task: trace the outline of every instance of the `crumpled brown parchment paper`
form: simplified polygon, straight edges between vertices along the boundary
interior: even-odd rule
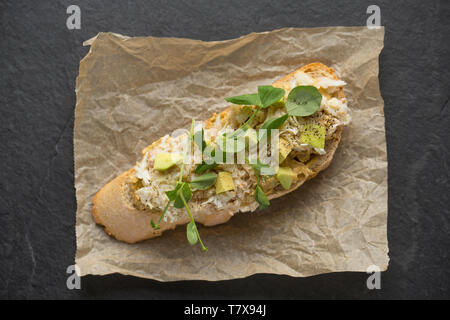
[[[385,271],[388,264],[387,227],[387,165],[383,102],[379,89],[378,74],[378,58],[383,45],[384,29],[370,30],[365,27],[329,27],[308,29],[288,28],[262,33],[253,33],[233,40],[206,42],[186,39],[145,37],[130,38],[110,33],[101,33],[84,44],[92,47],[81,63],[76,84],[77,102],[75,112],[74,140],[75,180],[77,204],[76,229],[77,244],[76,261],[83,275],[118,273],[166,281],[189,279],[219,280],[245,277],[257,273],[283,274],[300,277],[339,271],[365,271],[373,264]],[[107,182],[134,165],[140,158],[140,150],[160,137],[178,128],[188,128],[192,118],[204,120],[227,106],[224,97],[255,91],[258,85],[267,84],[310,62],[321,62],[334,68],[340,77],[348,83],[345,89],[353,121],[344,131],[340,145],[330,167],[294,192],[273,201],[268,209],[251,213],[239,213],[225,225],[198,228],[209,250],[206,254],[197,246],[191,247],[186,240],[185,228],[180,227],[173,231],[165,232],[162,237],[131,245],[113,239],[94,223],[91,213],[92,197]]]

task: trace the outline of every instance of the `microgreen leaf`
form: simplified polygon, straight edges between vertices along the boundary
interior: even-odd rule
[[[169,201],[175,201],[175,200],[177,197],[178,192],[181,187],[182,187],[182,183],[177,183],[174,189],[175,190],[167,191],[166,194],[169,199]]]
[[[284,97],[285,92],[284,89],[278,88],[271,86],[258,86],[258,95],[261,102],[261,107],[266,108],[273,104],[277,102]]]
[[[201,239],[196,226],[195,221],[193,217],[183,193],[181,193],[180,197],[187,212],[189,216],[191,221],[190,224],[192,224],[191,231],[193,228],[195,232],[198,239],[199,240],[203,250],[206,251],[208,250],[208,247],[205,247]],[[191,236],[188,233],[188,237]],[[189,238],[188,238],[189,242],[190,242]]]
[[[278,118],[273,118],[268,120],[262,125],[261,129],[268,129],[266,130],[278,129],[282,126],[289,116],[290,115],[286,114]]]
[[[286,108],[289,115],[296,116],[308,116],[314,114],[320,107],[322,96],[318,89],[313,86],[298,86],[292,89],[287,98],[286,103]]]
[[[224,99],[228,102],[239,105],[254,105],[259,106],[261,103],[260,99],[258,95],[259,94],[245,94],[243,95],[230,97]]]
[[[217,178],[217,174],[210,172],[208,172],[198,177],[190,182],[191,187],[196,189],[199,190],[205,190],[211,187],[215,182]]]
[[[179,195],[178,196],[174,203],[174,207],[178,208],[182,208],[183,206],[183,202],[181,198],[181,194],[187,203],[192,197],[192,191],[188,183],[183,183],[183,184],[179,191],[178,192]]]
[[[195,132],[194,137],[193,135],[193,140],[194,142],[199,148],[202,152],[204,151],[207,145],[205,140],[204,139],[204,132],[203,128],[199,131]]]
[[[255,173],[258,177],[263,173],[263,175],[274,175],[275,173],[274,169],[272,168],[267,164],[262,163],[258,158],[256,164],[250,164],[253,169],[254,169]]]
[[[196,167],[195,172],[196,174],[200,174],[205,172],[206,171],[214,168],[218,166],[218,164],[216,163],[208,164],[204,161]]]
[[[188,223],[186,228],[187,238],[189,242],[191,245],[195,245],[198,242],[197,229],[194,223],[192,221]]]
[[[260,186],[258,184],[255,191],[255,199],[259,204],[259,209],[261,210],[270,206],[270,203],[264,192]]]
[[[271,131],[275,129],[279,129],[284,123],[288,118],[290,116],[287,114],[284,115],[278,118],[273,118],[268,120],[262,125],[261,129],[266,129],[268,137],[271,135]],[[264,133],[260,136],[260,140],[263,138],[266,133]]]
[[[170,201],[174,201],[173,206],[176,208],[183,208],[183,202],[181,198],[182,194],[187,202],[191,199],[192,195],[192,191],[188,183],[183,182],[181,183],[177,183],[175,189],[167,192],[166,193]]]
[[[183,196],[187,203],[191,198],[192,196],[192,191],[188,183],[183,183],[183,185],[179,192],[181,192]]]

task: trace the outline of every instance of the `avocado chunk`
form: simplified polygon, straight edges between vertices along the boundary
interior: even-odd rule
[[[216,184],[216,194],[219,194],[227,191],[234,190],[235,190],[235,188],[233,180],[231,173],[227,172],[219,172],[217,177]]]
[[[306,124],[303,129],[300,139],[301,144],[307,144],[315,148],[320,149],[324,149],[325,145],[325,139],[326,131],[325,127],[320,125],[314,124]]]
[[[279,138],[279,146],[278,144],[279,150],[279,164],[281,164],[287,157],[293,148],[293,147],[289,141],[283,138]]]
[[[182,155],[174,153],[158,153],[156,157],[154,164],[154,169],[160,171],[164,171],[181,162],[183,158]]]
[[[287,190],[290,188],[293,181],[296,177],[296,175],[292,169],[288,167],[279,167],[276,176],[283,188]]]

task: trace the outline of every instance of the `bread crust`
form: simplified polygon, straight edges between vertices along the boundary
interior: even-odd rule
[[[136,209],[127,198],[128,189],[127,178],[134,173],[134,169],[130,169],[108,183],[94,196],[92,212],[95,223],[105,226],[105,232],[118,240],[130,243],[134,243],[159,236],[166,230],[174,229],[177,225],[183,225],[189,222],[189,215],[183,215],[174,222],[162,222],[159,230],[154,230],[150,224],[150,220],[157,221],[160,215],[160,211],[147,209],[143,210]],[[332,140],[327,142],[326,154],[317,156],[309,167],[310,173],[292,185],[289,190],[277,191],[267,197],[273,200],[297,189],[306,181],[314,177],[321,171],[327,168],[332,160],[341,138],[342,126],[339,126],[333,136]],[[335,80],[339,80],[334,70],[320,63],[311,63],[300,68],[275,82],[273,86],[288,89],[289,83],[296,73],[303,72],[310,74],[319,74]],[[227,222],[238,210],[223,209],[212,212],[208,209],[195,211],[194,220],[206,226],[212,226]],[[219,113],[215,114],[204,123],[206,128],[213,126],[216,121],[216,117],[220,117],[221,123],[225,123],[233,116],[232,106]],[[161,138],[143,150],[143,154],[150,151],[160,143]],[[337,94],[338,98],[345,98],[343,88],[339,87]],[[256,209],[257,205],[246,207],[247,211]]]

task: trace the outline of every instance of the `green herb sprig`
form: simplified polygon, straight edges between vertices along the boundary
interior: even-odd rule
[[[277,88],[272,86],[258,86],[258,94],[249,94],[225,98],[225,100],[234,104],[242,105],[246,105],[257,106],[256,110],[252,114],[247,121],[230,136],[227,139],[239,136],[243,131],[247,130],[249,125],[256,115],[261,109],[266,108],[281,100],[285,94],[285,90],[281,88]]]
[[[160,217],[156,225],[151,219],[151,226],[156,230],[160,228],[160,224],[168,208],[173,203],[174,208],[185,208],[190,218],[190,221],[187,226],[186,233],[188,241],[191,245],[195,245],[199,241],[203,250],[207,252],[208,247],[204,246],[197,228],[195,221],[189,208],[188,203],[192,196],[191,184],[182,181],[185,161],[188,147],[183,154],[183,161],[181,166],[178,180],[173,190],[166,192],[166,194],[169,200]],[[211,183],[211,175],[207,177],[198,177],[196,182],[192,182],[197,189],[203,187],[207,184]],[[195,120],[192,120],[190,135],[190,143],[194,142],[194,128]]]

